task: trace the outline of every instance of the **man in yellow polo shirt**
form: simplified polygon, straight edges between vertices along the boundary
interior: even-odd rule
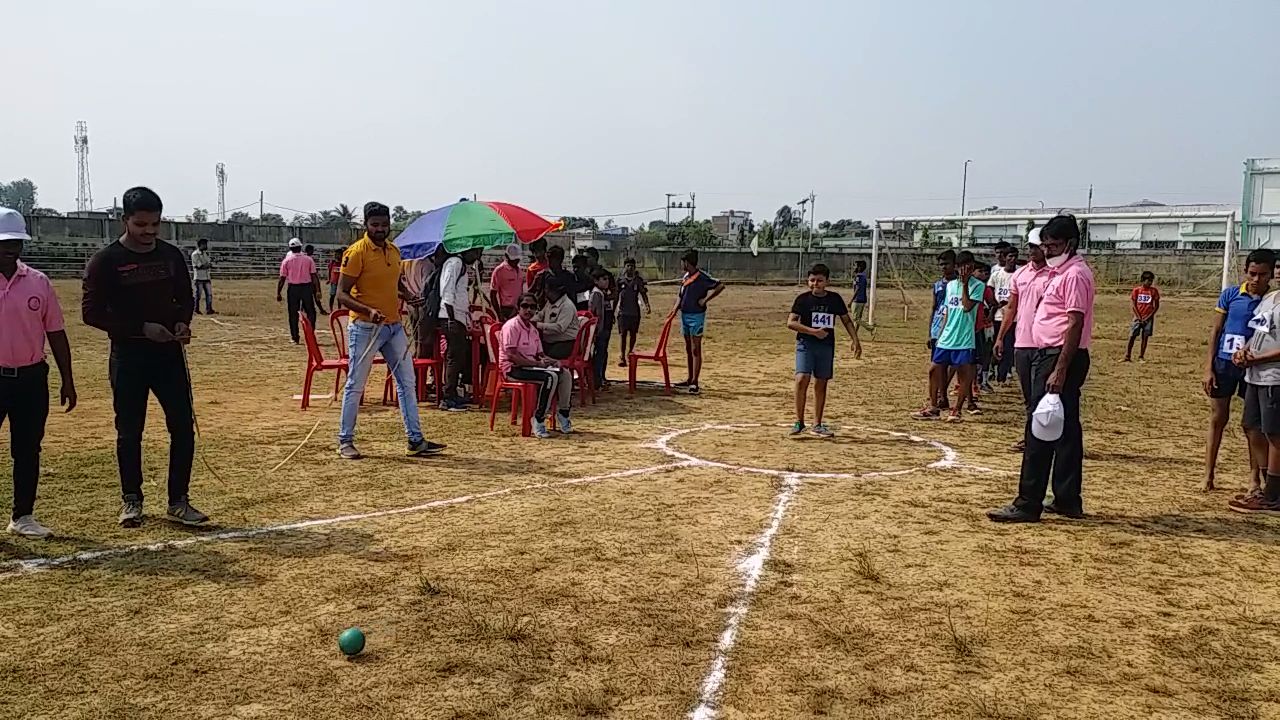
[[[343,256],[337,301],[352,312],[347,334],[349,363],[348,376],[343,394],[340,427],[338,437],[340,457],[353,460],[362,458],[354,443],[355,427],[360,401],[376,351],[380,352],[395,377],[400,408],[408,440],[408,456],[437,455],[446,446],[424,440],[421,429],[416,396],[416,381],[406,333],[400,317],[400,300],[415,304],[423,302],[420,297],[412,297],[405,288],[401,274],[401,258],[398,248],[388,240],[391,229],[390,210],[382,203],[370,202],[364,206],[365,235],[350,247]]]

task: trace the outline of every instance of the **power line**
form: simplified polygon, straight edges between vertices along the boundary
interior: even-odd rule
[[[598,218],[606,218],[625,217],[663,211],[666,207],[660,206],[655,208],[643,210],[615,213],[585,215],[573,213],[538,213],[548,217],[574,217],[591,219]]]

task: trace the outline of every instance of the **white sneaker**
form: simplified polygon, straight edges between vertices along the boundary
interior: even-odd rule
[[[551,437],[551,435],[547,428],[545,421],[533,420],[533,436],[540,439],[546,439]]]
[[[53,535],[52,531],[37,521],[33,515],[28,514],[10,521],[8,528],[8,533],[30,538],[47,538]]]
[[[558,427],[561,434],[568,435],[573,432],[573,426],[568,415],[559,414],[557,419]]]

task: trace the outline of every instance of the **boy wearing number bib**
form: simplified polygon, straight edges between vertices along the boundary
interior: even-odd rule
[[[1160,306],[1160,292],[1154,285],[1155,275],[1150,271],[1144,271],[1141,275],[1141,284],[1131,292],[1131,303],[1134,316],[1124,362],[1130,362],[1133,348],[1136,340],[1141,337],[1139,361],[1144,361],[1149,338],[1153,335],[1156,315]]]
[[[972,384],[975,376],[976,318],[978,305],[984,301],[986,285],[972,275],[975,262],[971,252],[963,251],[955,258],[959,273],[957,278],[947,283],[941,321],[941,329],[933,353],[930,374],[930,392],[931,404],[913,415],[916,419],[927,420],[940,418],[940,398],[945,398],[950,376],[953,371],[959,386],[959,395],[946,420],[950,422],[961,421],[960,411],[972,397]]]
[[[1211,413],[1206,455],[1206,474],[1202,487],[1206,492],[1215,488],[1216,463],[1223,432],[1229,420],[1231,397],[1246,398],[1245,369],[1233,363],[1234,356],[1245,348],[1255,332],[1250,323],[1270,285],[1276,257],[1272,251],[1263,249],[1252,251],[1246,259],[1245,282],[1223,290],[1218,300],[1214,324],[1209,340],[1209,355],[1206,362],[1203,388],[1211,403]],[[1250,493],[1260,492],[1261,480],[1257,470],[1263,439],[1255,439],[1260,449],[1250,453],[1251,466]]]
[[[796,420],[790,434],[796,437],[805,431],[805,410],[810,379],[814,380],[815,412],[815,423],[811,432],[818,437],[828,438],[834,435],[824,421],[827,384],[832,377],[835,349],[835,320],[839,319],[851,336],[855,358],[862,357],[857,325],[853,321],[843,298],[837,293],[826,291],[830,271],[825,264],[815,264],[808,274],[809,291],[797,297],[790,310],[787,328],[797,333],[796,346],[795,402]]]

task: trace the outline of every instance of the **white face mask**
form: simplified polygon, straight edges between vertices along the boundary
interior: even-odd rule
[[[1056,256],[1046,258],[1046,264],[1052,268],[1056,268],[1062,265],[1068,259],[1068,255],[1064,252]]]

